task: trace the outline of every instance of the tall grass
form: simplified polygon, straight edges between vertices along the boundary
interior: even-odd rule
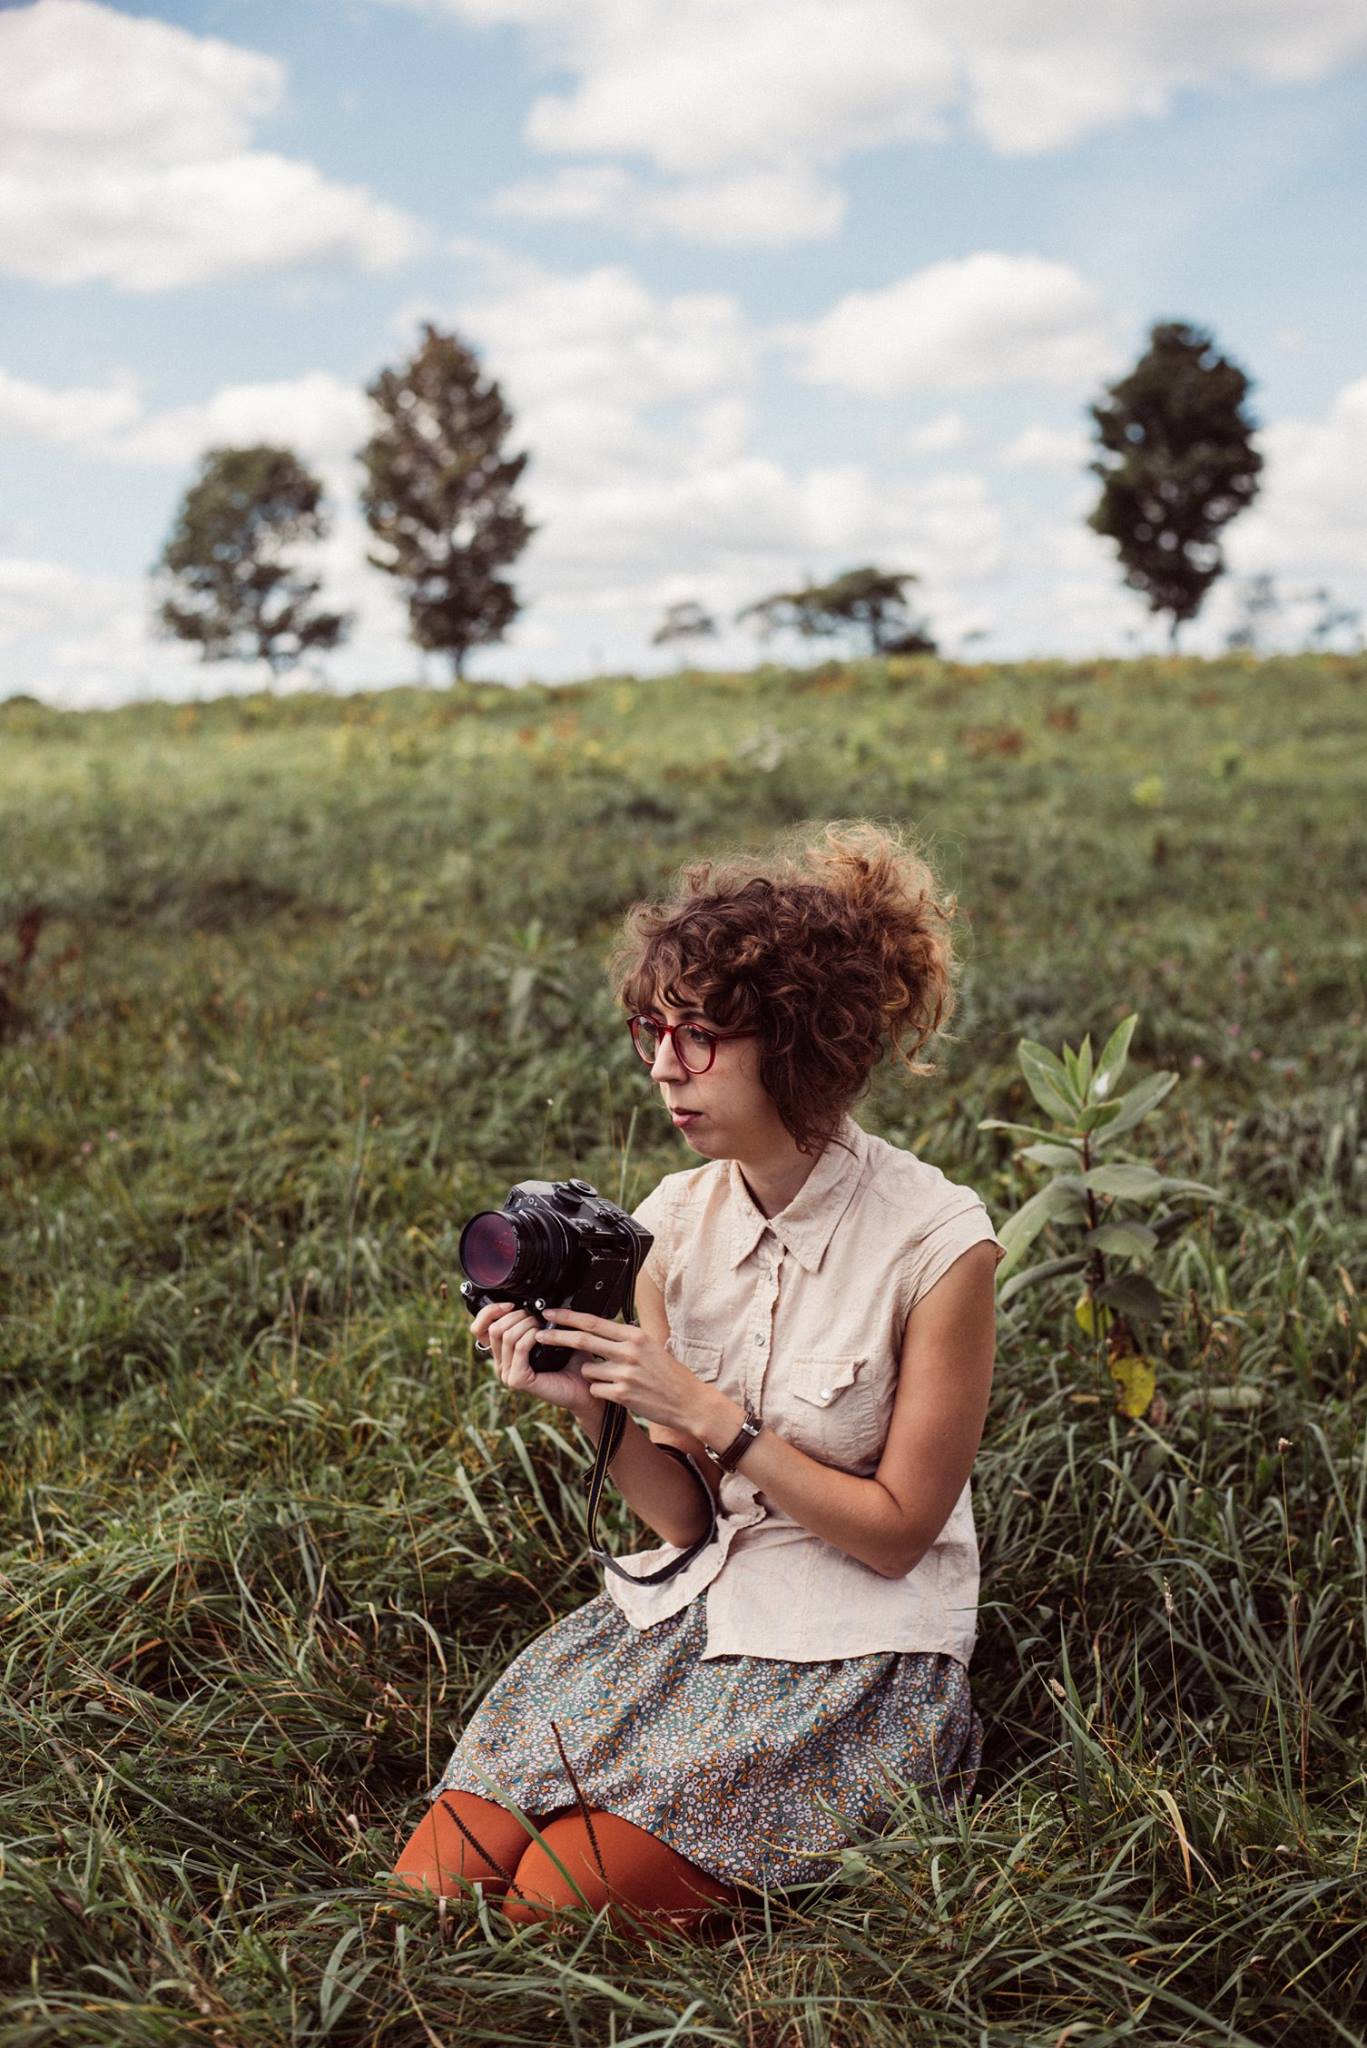
[[[0,2048],[96,2043],[747,2043],[1349,2043],[1363,2039],[1367,1756],[1364,1375],[1364,662],[1326,659],[973,668],[904,661],[538,689],[236,699],[75,715],[0,703],[0,960],[18,961],[23,913],[43,912],[27,961],[0,980],[4,1180],[0,1211],[0,1732]],[[859,1119],[978,1188],[1000,1222],[1034,1185],[983,1116],[1032,1119],[1014,1044],[1095,1036],[1137,1009],[1129,1073],[1174,1066],[1183,1080],[1143,1131],[1163,1168],[1225,1188],[1152,1269],[1172,1303],[1159,1354],[1162,1424],[1119,1416],[1063,1282],[1001,1310],[998,1376],[974,1485],[984,1575],[973,1683],[989,1734],[977,1799],[949,1820],[907,1790],[890,1829],[713,1944],[635,1943],[583,1914],[555,1929],[511,1929],[496,1907],[394,1905],[382,1878],[472,1706],[529,1635],[599,1589],[583,1550],[584,1441],[556,1412],[507,1395],[471,1349],[454,1250],[462,1217],[531,1172],[581,1172],[628,1205],[690,1155],[667,1127],[607,995],[602,962],[620,910],[692,854],[831,814],[914,822],[966,912],[963,1002],[933,1081],[878,1075]],[[620,1549],[641,1534],[615,1500],[604,1533]]]

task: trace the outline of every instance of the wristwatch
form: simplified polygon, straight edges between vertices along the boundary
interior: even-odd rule
[[[761,1432],[764,1424],[747,1397],[744,1403],[744,1419],[735,1438],[720,1452],[704,1441],[703,1448],[715,1465],[725,1472],[733,1471],[741,1458]]]

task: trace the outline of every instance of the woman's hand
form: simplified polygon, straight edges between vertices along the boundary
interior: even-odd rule
[[[541,1330],[540,1342],[573,1350],[590,1396],[596,1401],[618,1401],[640,1419],[696,1435],[701,1381],[663,1345],[637,1325],[620,1323],[584,1311],[562,1308],[546,1311],[548,1319],[561,1327]]]
[[[562,1370],[534,1372],[528,1358],[533,1343],[544,1340],[550,1333],[541,1327],[536,1316],[509,1303],[486,1303],[472,1320],[472,1330],[476,1341],[490,1345],[496,1372],[505,1385],[514,1391],[532,1391],[553,1404],[585,1413],[593,1404],[576,1358],[568,1357]]]

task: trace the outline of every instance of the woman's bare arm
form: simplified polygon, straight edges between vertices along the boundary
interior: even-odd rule
[[[878,1473],[868,1479],[839,1471],[799,1450],[766,1425],[737,1467],[772,1502],[813,1533],[887,1577],[904,1577],[933,1545],[969,1477],[986,1418],[995,1357],[995,1246],[985,1241],[964,1251],[910,1314],[904,1335],[898,1392]],[[695,1435],[719,1446],[730,1441],[743,1421],[743,1407],[715,1386],[700,1382],[692,1422]],[[696,1515],[691,1541],[702,1531]]]

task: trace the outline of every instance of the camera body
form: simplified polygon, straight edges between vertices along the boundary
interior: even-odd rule
[[[472,1315],[492,1301],[511,1302],[543,1319],[545,1309],[567,1307],[612,1319],[632,1309],[635,1279],[653,1243],[652,1233],[582,1178],[555,1181],[527,1180],[514,1185],[500,1209],[479,1211],[463,1225],[457,1255],[466,1278],[458,1289]],[[532,1343],[529,1360],[533,1372],[564,1370],[568,1361],[567,1348]]]

